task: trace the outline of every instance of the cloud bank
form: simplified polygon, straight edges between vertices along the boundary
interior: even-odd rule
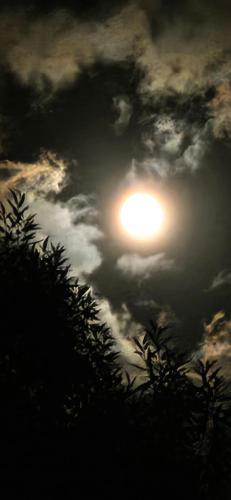
[[[39,198],[34,201],[31,205],[32,211],[38,214],[37,219],[42,228],[42,232],[44,236],[49,236],[53,243],[60,243],[64,245],[72,267],[71,272],[77,276],[82,276],[90,274],[102,264],[102,257],[96,243],[102,239],[103,235],[102,231],[95,225],[78,221],[82,213],[78,213],[78,206],[81,201],[81,197],[76,196],[67,203],[63,204],[57,202],[55,203]],[[89,206],[88,213],[92,210]]]
[[[128,64],[132,61],[140,73],[137,91],[143,107],[146,111],[143,120],[143,159],[137,162],[137,168],[149,175],[156,175],[163,178],[183,172],[195,173],[203,165],[203,157],[208,150],[212,135],[219,139],[229,137],[231,133],[231,66],[230,55],[231,45],[230,28],[226,18],[227,5],[224,0],[217,6],[198,1],[174,2],[166,8],[165,2],[144,0],[127,2],[119,11],[100,20],[86,19],[84,21],[65,9],[57,9],[45,15],[31,17],[23,12],[4,11],[0,18],[0,64],[14,74],[20,83],[36,90],[39,96],[53,96],[62,89],[67,88],[78,80],[79,75],[85,70],[93,67],[95,63]],[[114,124],[114,129],[117,136],[123,134],[129,124],[133,109],[129,96],[125,94],[115,95],[112,104],[117,115]]]
[[[225,132],[230,134],[230,76],[231,72],[230,53],[231,46],[230,27],[225,14],[225,3],[221,2],[216,6],[203,2],[185,2],[185,6],[177,10],[177,3],[165,10],[163,2],[140,2],[134,1],[126,5],[121,11],[102,21],[82,21],[66,10],[57,10],[47,15],[32,19],[24,13],[13,13],[9,11],[2,14],[0,22],[0,62],[12,71],[22,84],[35,86],[40,93],[49,84],[54,92],[73,83],[84,68],[92,66],[95,62],[112,63],[120,63],[133,60],[143,74],[139,89],[144,101],[168,93],[191,95],[197,93],[202,94],[212,87],[216,90],[214,98],[209,100],[214,134],[219,137]]]

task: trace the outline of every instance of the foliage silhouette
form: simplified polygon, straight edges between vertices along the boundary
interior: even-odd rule
[[[166,470],[166,457],[172,473],[172,485],[179,480],[186,489],[191,484],[192,491],[186,495],[193,498],[214,499],[219,497],[226,498],[226,490],[230,482],[230,399],[228,385],[220,374],[220,370],[215,361],[203,363],[200,359],[196,364],[192,364],[189,356],[185,353],[180,353],[170,346],[173,338],[166,336],[166,328],[160,328],[152,321],[150,329],[146,331],[143,340],[135,339],[136,351],[143,363],[142,371],[146,373],[146,380],[137,389],[141,395],[141,403],[145,399],[143,423],[142,435],[146,435],[145,450],[151,457],[152,449],[158,449],[159,462],[165,468],[158,473],[163,481]],[[230,488],[227,493],[227,499],[230,495]],[[185,477],[182,480],[182,471]]]
[[[34,414],[39,413],[39,420],[43,414],[46,424],[58,425],[68,411],[75,414],[92,404],[92,400],[99,398],[102,404],[108,391],[114,394],[117,387],[121,387],[121,376],[115,361],[118,355],[112,351],[113,340],[108,328],[97,320],[97,307],[88,287],[80,285],[69,276],[69,267],[64,256],[64,247],[50,244],[47,237],[44,241],[36,241],[36,232],[40,228],[34,221],[34,215],[26,216],[27,206],[24,206],[25,196],[12,190],[12,198],[8,200],[11,210],[6,212],[5,207],[1,205],[0,219],[1,242],[0,246],[2,326],[0,344],[2,370],[11,378],[12,386],[21,393],[22,400]]]
[[[25,499],[29,490],[36,485],[33,498],[55,498],[60,490],[66,498],[76,498],[77,493],[83,498],[122,496],[128,498],[156,498],[164,494],[191,499],[229,498],[230,460],[230,411],[228,390],[218,368],[215,363],[198,361],[196,367],[185,353],[179,353],[173,346],[168,330],[151,323],[143,338],[134,338],[134,348],[137,355],[137,379],[132,381],[127,373],[127,382],[121,369],[112,334],[108,328],[97,319],[98,307],[88,287],[73,279],[61,245],[54,246],[48,239],[37,240],[38,226],[33,215],[27,215],[28,208],[25,204],[25,195],[13,189],[5,205],[0,204],[0,293],[1,315],[0,348],[0,384],[1,406],[0,418],[1,466],[5,470],[4,494],[10,491],[9,480]]]

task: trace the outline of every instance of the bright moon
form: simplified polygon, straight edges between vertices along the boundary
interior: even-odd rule
[[[161,206],[153,196],[144,192],[140,192],[129,196],[125,201],[121,208],[120,215],[121,224],[126,232],[131,236],[138,239],[148,239],[152,237],[157,233],[161,226],[164,218],[164,215]]]

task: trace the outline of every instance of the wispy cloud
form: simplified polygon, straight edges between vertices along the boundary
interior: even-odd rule
[[[188,123],[188,118],[177,118],[172,110],[169,114],[162,113],[159,118],[156,114],[151,117],[143,135],[143,143],[145,148],[143,160],[137,163],[137,169],[152,175],[155,174],[162,178],[172,176],[181,172],[187,172],[195,173],[202,165],[202,161],[205,154],[208,149],[210,133],[210,128],[207,124]],[[176,102],[175,111],[176,116],[178,107]]]
[[[226,270],[222,270],[214,277],[210,286],[208,290],[210,291],[218,288],[224,285],[231,285],[231,272]]]
[[[67,166],[65,161],[57,157],[55,153],[47,151],[41,154],[36,162],[32,163],[28,163],[8,161],[9,160],[0,162],[0,193],[1,197],[4,197],[9,189],[15,187],[22,190],[33,191],[34,193],[46,195],[50,192],[59,193],[64,187],[68,181]]]
[[[114,108],[117,114],[117,117],[114,123],[114,128],[116,132],[117,135],[121,135],[126,129],[129,123],[130,119],[132,115],[132,106],[128,97],[129,96],[117,96],[113,98],[113,100]]]
[[[194,355],[195,359],[199,357],[205,360],[217,361],[222,370],[224,376],[230,379],[231,377],[231,319],[226,319],[224,311],[218,311],[213,317],[210,323],[204,325],[204,334],[202,340],[198,349]]]
[[[121,272],[130,276],[145,279],[149,278],[153,273],[167,271],[173,269],[175,263],[173,259],[166,258],[164,253],[158,253],[158,254],[146,256],[142,256],[138,254],[125,254],[120,257],[117,261],[117,267]]]
[[[130,363],[139,363],[140,359],[138,357],[135,353],[135,349],[134,344],[132,339],[136,336],[140,336],[143,331],[143,327],[139,323],[135,322],[133,318],[126,305],[122,303],[120,310],[115,311],[112,307],[109,302],[106,298],[101,298],[99,302],[99,315],[100,319],[108,325],[112,332],[116,345],[116,350],[120,353],[120,357],[122,364],[130,373],[135,370],[131,369]]]

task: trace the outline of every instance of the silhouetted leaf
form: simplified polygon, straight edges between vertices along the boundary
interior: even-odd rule
[[[12,195],[15,202],[16,206],[18,205],[18,199],[16,193],[16,191],[11,189],[10,190],[10,191]],[[9,202],[10,202],[9,198],[8,201]]]
[[[20,209],[23,204],[25,200],[25,194],[24,192],[21,196],[19,203],[18,207],[19,205],[19,207]]]

